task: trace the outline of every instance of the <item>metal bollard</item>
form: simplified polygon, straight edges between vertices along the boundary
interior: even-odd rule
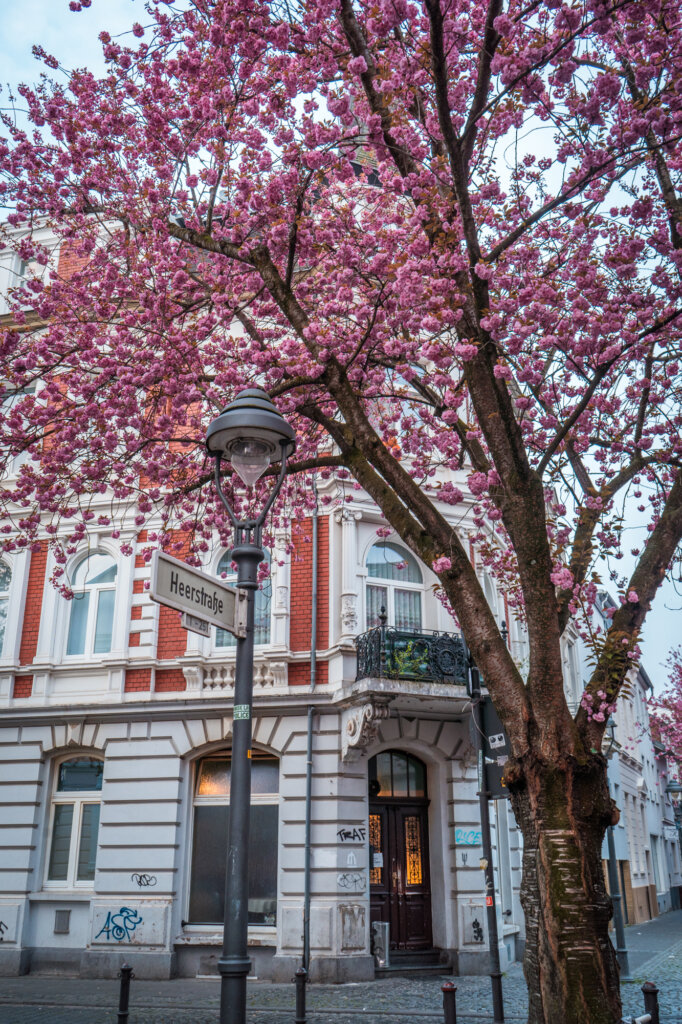
[[[129,1003],[130,986],[131,978],[134,976],[132,967],[124,963],[121,968],[118,976],[121,980],[120,985],[119,1004],[117,1024],[128,1024],[129,1012],[128,1013]]]
[[[307,972],[304,967],[299,967],[296,971],[295,977],[296,995],[295,1024],[306,1024],[306,994]]]
[[[442,985],[444,1020],[444,1024],[457,1024],[456,1017],[456,994],[457,988],[453,982],[447,981]]]
[[[644,999],[644,1006],[646,1013],[650,1014],[651,1020],[651,1024],[660,1024],[658,997],[659,990],[653,982],[646,981],[643,985],[641,989]]]

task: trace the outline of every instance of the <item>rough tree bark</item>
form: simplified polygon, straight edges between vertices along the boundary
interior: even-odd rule
[[[513,810],[524,840],[521,898],[526,924],[526,945],[523,965],[529,993],[529,1024],[617,1024],[621,1018],[618,963],[607,929],[613,906],[606,890],[600,849],[606,828],[613,820],[613,806],[608,791],[605,759],[597,753],[582,759],[567,755],[548,763],[531,754],[514,763],[510,788]]]

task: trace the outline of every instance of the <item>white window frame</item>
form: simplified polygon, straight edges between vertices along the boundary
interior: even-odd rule
[[[110,552],[103,548],[98,548],[85,553],[81,553],[73,564],[74,571],[86,560],[90,557],[97,554],[104,555],[112,560],[116,569],[116,575],[114,581],[103,583],[86,583],[74,590],[74,597],[68,602],[64,638],[64,657],[70,661],[74,659],[84,659],[91,660],[95,657],[100,658],[110,656],[115,647],[115,626],[117,619],[119,572],[118,561]],[[107,591],[114,591],[114,601],[112,617],[112,633],[109,651],[95,652],[96,628],[97,614],[101,593]],[[75,601],[79,600],[78,594],[90,594],[83,650],[79,652],[68,653],[68,644]]]
[[[4,415],[8,414],[15,403],[30,395],[36,396],[39,392],[39,387],[37,382],[19,391],[15,394],[8,395],[4,390],[4,387],[0,385],[0,408]],[[4,479],[11,479],[18,475],[21,468],[29,459],[29,452],[24,450],[11,458],[0,477]]]
[[[422,576],[422,581],[418,583],[392,580],[384,577],[373,577],[370,573],[368,562],[370,554],[374,547],[383,542],[374,539],[367,549],[364,561],[365,574],[364,604],[364,629],[373,628],[368,625],[368,586],[385,588],[387,592],[387,604],[386,609],[388,626],[395,627],[395,591],[411,591],[420,593],[420,626],[418,632],[424,628],[424,570],[414,555],[401,544],[388,537],[384,543],[407,554],[417,562],[417,567]]]
[[[268,580],[270,586],[269,607],[268,640],[264,641],[255,640],[254,646],[261,649],[269,647],[273,641],[273,611],[274,607],[273,592],[274,587],[273,580],[272,555],[266,549],[263,560],[268,562],[270,574]],[[220,554],[214,566],[213,575],[226,585],[233,587],[237,586],[237,576],[236,571],[229,571],[224,578],[219,568],[221,560],[230,552],[224,549]],[[231,651],[236,651],[236,642],[225,644],[217,644],[218,631],[217,627],[212,633],[212,648],[214,653],[221,655]],[[258,591],[263,592],[260,586]]]
[[[9,572],[9,580],[6,590],[0,590],[0,607],[4,606],[4,621],[0,635],[0,659],[4,656],[5,642],[8,631],[7,627],[9,619],[10,605],[10,595],[12,584],[13,568],[9,561],[0,557],[0,567],[5,567]]]
[[[55,889],[94,890],[95,880],[78,880],[76,876],[83,816],[83,808],[87,805],[101,805],[101,790],[78,790],[59,792],[57,789],[60,769],[63,764],[81,759],[96,760],[103,764],[103,758],[87,753],[81,754],[70,754],[55,762],[49,816],[49,825],[47,837],[43,885],[45,889]],[[49,873],[57,805],[73,804],[73,810],[66,879],[49,879]],[[99,828],[97,848],[99,848]]]

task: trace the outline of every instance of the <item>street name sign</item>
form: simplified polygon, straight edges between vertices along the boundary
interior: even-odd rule
[[[245,624],[246,602],[244,592],[230,586],[158,550],[152,556],[150,598],[156,602],[175,609],[194,619],[199,619],[228,631],[237,636],[245,636]]]

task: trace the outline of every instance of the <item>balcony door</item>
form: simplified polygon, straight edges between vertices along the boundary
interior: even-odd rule
[[[395,951],[414,952],[432,948],[431,901],[428,843],[428,805],[425,767],[421,761],[400,751],[386,751],[371,759],[369,765],[370,912],[370,920],[389,922],[390,949]]]

